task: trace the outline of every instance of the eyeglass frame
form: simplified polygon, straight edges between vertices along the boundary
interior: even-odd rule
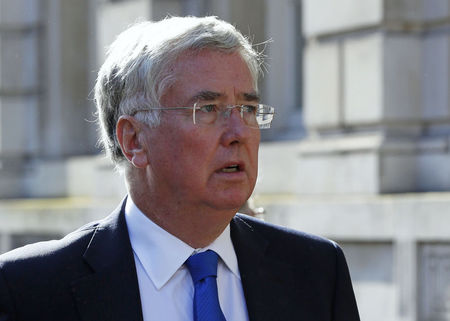
[[[241,118],[244,122],[249,128],[258,129],[269,129],[273,120],[273,117],[275,113],[275,108],[271,106],[264,104],[258,103],[254,105],[246,104],[226,105],[218,111],[215,112],[219,114],[225,114],[228,118],[234,108],[240,108],[239,114],[241,115]],[[244,117],[243,112],[243,108],[249,106],[249,105],[256,108],[258,111],[258,108],[268,108],[272,111],[268,113],[260,113],[263,115],[270,115],[271,117],[270,122],[268,123],[259,124],[255,115],[258,127],[253,127],[246,123]],[[197,125],[195,116],[196,114],[196,110],[200,110],[201,108],[211,104],[207,104],[204,106],[197,106],[198,103],[195,103],[194,106],[186,107],[185,106],[181,107],[151,107],[138,109],[133,111],[130,115],[133,116],[137,113],[142,111],[163,110],[181,110],[192,109],[192,120],[194,125]]]

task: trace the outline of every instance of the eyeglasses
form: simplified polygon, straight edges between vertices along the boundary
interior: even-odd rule
[[[233,110],[237,109],[241,117],[241,118],[248,127],[259,129],[263,129],[270,128],[274,113],[274,107],[262,104],[230,105],[225,105],[206,103],[205,104],[197,103],[190,107],[164,107],[160,108],[156,107],[146,108],[136,110],[131,114],[133,115],[140,111],[161,110],[165,111],[176,110],[192,110],[192,119],[194,124],[199,125],[212,125],[216,124],[218,118],[228,118]]]

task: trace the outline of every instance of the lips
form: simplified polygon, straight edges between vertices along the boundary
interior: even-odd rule
[[[226,164],[219,169],[218,168],[218,172],[223,173],[236,173],[244,171],[244,164],[240,162],[231,162]]]
[[[223,167],[221,171],[225,173],[231,173],[240,171],[239,166],[239,165],[235,164],[237,165],[232,165],[224,168]]]

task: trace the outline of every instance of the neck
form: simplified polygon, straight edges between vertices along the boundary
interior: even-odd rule
[[[173,201],[166,201],[147,195],[144,197],[139,193],[135,193],[130,190],[130,195],[137,207],[151,220],[156,224],[168,232],[181,240],[193,248],[202,248],[207,246],[213,242],[224,230],[234,216],[238,209],[219,210],[209,207],[188,206],[190,204],[179,204]]]

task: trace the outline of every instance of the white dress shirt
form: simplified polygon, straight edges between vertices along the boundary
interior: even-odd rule
[[[184,264],[187,258],[193,254],[209,249],[214,250],[219,256],[217,279],[219,300],[223,313],[228,321],[248,321],[248,316],[240,276],[237,259],[231,239],[229,225],[217,239],[207,247],[200,249],[194,249],[176,237],[166,231],[154,223],[139,210],[129,196],[126,201],[125,216],[136,265],[143,316],[144,321],[188,321],[193,320],[193,304],[194,286],[188,269]]]

